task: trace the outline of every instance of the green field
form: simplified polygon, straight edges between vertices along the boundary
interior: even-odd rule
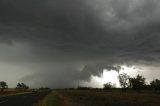
[[[149,93],[128,92],[116,91],[91,90],[58,90],[53,92],[40,101],[35,105],[33,106],[160,106],[160,96],[159,94]]]

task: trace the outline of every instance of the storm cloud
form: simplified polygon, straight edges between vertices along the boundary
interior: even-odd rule
[[[103,69],[119,71],[121,69],[121,65],[143,65],[148,64],[156,66],[160,63],[160,21],[160,0],[85,0],[14,0],[1,0],[0,3],[0,58],[1,62],[14,65],[18,67],[20,66],[28,69],[27,74],[21,75],[19,81],[34,82],[38,87],[42,83],[46,83],[46,86],[57,87],[67,87],[74,86],[77,81],[89,81],[91,75],[99,76],[103,73]]]

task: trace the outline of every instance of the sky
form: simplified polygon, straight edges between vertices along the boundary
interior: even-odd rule
[[[0,80],[6,81],[10,87],[15,87],[18,82],[23,82],[27,84],[31,87],[38,87],[45,86],[55,88],[74,87],[80,84],[85,86],[102,87],[103,83],[108,82],[106,73],[108,72],[112,75],[118,71],[123,72],[125,66],[125,72],[132,76],[139,74],[141,74],[146,77],[148,81],[156,78],[160,78],[160,22],[160,0],[0,0]]]

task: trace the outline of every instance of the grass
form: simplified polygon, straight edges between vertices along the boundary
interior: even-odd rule
[[[32,106],[66,106],[63,99],[59,93],[55,91],[53,91],[53,92],[49,94],[44,98],[42,99],[44,100],[41,100],[37,103]]]
[[[30,90],[20,90],[10,89],[6,89],[8,90],[0,91],[0,97],[11,96],[24,94],[29,93],[32,91]]]
[[[31,92],[22,92],[24,93],[20,92],[22,93],[16,93],[10,94],[0,95],[0,97],[2,97],[13,96],[25,94],[29,94]]]
[[[75,105],[73,106],[160,106],[160,95],[148,93],[142,93],[130,92],[112,91],[106,91],[82,90],[63,90],[59,92],[71,101],[68,101],[73,104]]]
[[[135,92],[126,92],[110,90],[111,91],[97,90],[58,90],[56,91],[55,91],[46,96],[43,100],[41,100],[36,104],[33,106],[160,106],[160,94],[156,94],[148,92],[143,93]]]

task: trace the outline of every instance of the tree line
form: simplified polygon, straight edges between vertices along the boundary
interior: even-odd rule
[[[155,90],[160,91],[160,80],[158,79],[156,79],[152,80],[148,85],[146,82],[146,77],[145,79],[142,75],[138,75],[135,77],[131,77],[125,73],[122,73],[121,75],[120,73],[118,77],[120,85],[123,90],[129,89],[140,90]],[[111,83],[111,82],[104,84],[104,89],[115,88],[116,88],[116,85]]]
[[[29,89],[29,85],[28,87],[25,83],[18,83],[16,87],[16,89],[21,89],[26,90],[24,89]],[[5,91],[3,90],[8,88],[8,87],[7,83],[4,81],[0,81],[0,85],[1,91]]]

